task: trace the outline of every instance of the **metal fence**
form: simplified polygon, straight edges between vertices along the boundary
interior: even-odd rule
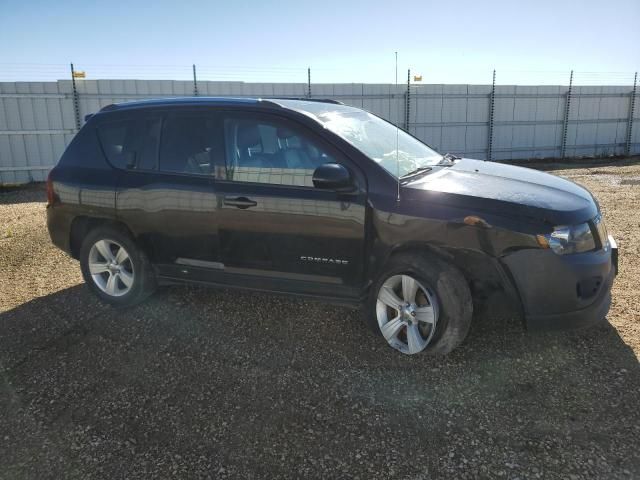
[[[77,79],[46,82],[0,82],[0,185],[44,180],[49,169],[55,164],[81,124],[85,114],[92,113],[109,104],[147,98],[184,96],[291,97],[331,98],[375,113],[400,126],[440,151],[486,160],[513,160],[550,157],[561,158],[640,154],[639,108],[635,108],[637,75],[632,84],[615,86],[593,85],[574,85],[572,74],[567,85],[522,86],[495,84],[479,85],[353,84],[311,84],[310,71],[306,83],[250,83],[230,81],[198,81],[194,67],[192,80],[95,80]]]

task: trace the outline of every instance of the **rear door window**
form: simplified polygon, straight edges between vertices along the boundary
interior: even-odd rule
[[[158,150],[160,137],[161,119],[157,117],[140,117],[106,122],[98,126],[98,136],[103,150],[109,162],[116,168],[138,170],[153,170],[157,169]]]
[[[222,143],[218,120],[212,115],[195,113],[191,114],[186,113],[167,116],[164,121],[160,152],[160,163],[159,168],[161,172],[213,176],[215,172],[216,158],[223,156]]]

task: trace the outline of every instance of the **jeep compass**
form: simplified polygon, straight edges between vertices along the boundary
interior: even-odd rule
[[[47,182],[49,231],[53,243],[78,260],[86,283],[102,300],[118,305],[132,305],[151,295],[158,285],[189,282],[303,296],[362,307],[367,322],[390,346],[405,354],[449,352],[465,340],[475,306],[494,291],[511,303],[529,328],[580,327],[603,321],[611,303],[610,291],[617,268],[617,246],[607,232],[597,201],[586,189],[556,176],[524,168],[441,154],[406,132],[369,112],[335,102],[292,99],[243,99],[196,97],[141,101],[111,105],[90,116],[50,174]]]

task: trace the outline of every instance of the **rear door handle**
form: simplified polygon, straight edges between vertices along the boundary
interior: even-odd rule
[[[228,206],[234,206],[241,209],[246,209],[252,207],[257,206],[257,202],[256,202],[245,197],[229,198],[225,197],[223,203]]]

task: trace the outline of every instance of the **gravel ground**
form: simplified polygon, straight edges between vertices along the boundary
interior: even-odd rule
[[[83,287],[77,263],[51,245],[45,227],[44,189],[40,186],[0,193],[0,478],[263,478],[292,477],[415,478],[640,478],[640,293],[640,158],[622,165],[567,169],[555,172],[591,188],[601,202],[609,229],[621,247],[620,269],[608,324],[578,332],[527,334],[517,321],[492,308],[477,317],[467,341],[448,357],[402,357],[364,329],[356,311],[322,304],[247,293],[188,287],[168,287],[141,306],[121,311],[101,304]]]

